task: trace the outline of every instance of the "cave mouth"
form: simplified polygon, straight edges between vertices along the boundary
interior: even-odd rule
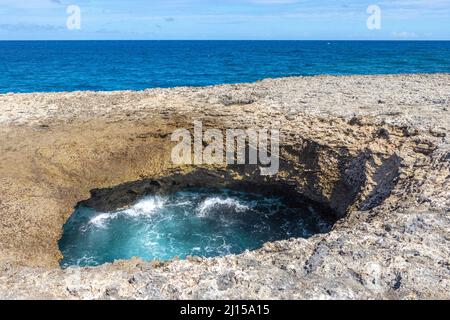
[[[60,261],[61,267],[80,266],[95,266],[110,262],[137,257],[147,261],[155,260],[164,261],[176,258],[184,259],[189,256],[212,257],[243,253],[246,250],[254,250],[262,247],[264,243],[299,237],[307,238],[315,234],[329,232],[336,220],[335,215],[328,209],[312,201],[299,197],[293,198],[282,193],[256,193],[223,187],[213,188],[186,187],[167,194],[151,194],[143,195],[124,209],[105,211],[98,210],[84,202],[78,204],[74,212],[64,225],[62,237],[58,243],[64,258]]]

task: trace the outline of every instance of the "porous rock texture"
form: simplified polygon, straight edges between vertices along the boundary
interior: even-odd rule
[[[103,299],[216,299],[356,299],[450,299],[450,139],[450,74],[425,75],[354,76],[342,77],[327,76],[269,79],[250,84],[228,85],[199,88],[152,89],[143,91],[4,94],[0,98],[0,298]],[[94,205],[119,207],[131,203],[143,194],[164,189],[164,182],[173,180],[200,184],[227,185],[249,182],[262,185],[282,185],[285,189],[323,204],[340,218],[331,232],[306,239],[292,239],[265,244],[261,249],[240,254],[207,259],[195,257],[184,260],[143,262],[137,258],[94,267],[60,269],[58,243],[63,225],[78,202],[90,199]],[[194,120],[202,121],[204,128],[271,128],[281,130],[280,172],[274,177],[261,177],[256,166],[175,166],[171,160],[171,133],[178,128],[192,129]]]

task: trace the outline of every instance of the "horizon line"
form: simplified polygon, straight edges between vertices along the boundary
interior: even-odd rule
[[[20,41],[24,42],[27,41],[31,42],[32,41],[71,41],[75,42],[80,41],[225,41],[223,42],[230,41],[315,41],[328,42],[332,41],[337,42],[351,41],[370,42],[377,42],[381,41],[390,42],[429,42],[434,41],[449,42],[450,39],[0,39],[0,42],[15,41],[19,42]]]

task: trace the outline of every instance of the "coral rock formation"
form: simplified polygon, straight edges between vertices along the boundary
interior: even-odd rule
[[[309,299],[384,298],[405,299],[450,298],[450,139],[450,74],[429,75],[356,76],[342,77],[329,76],[269,79],[255,83],[198,88],[155,89],[142,91],[11,94],[0,95],[0,298],[118,298],[157,299],[274,298]],[[195,183],[223,184],[244,183],[279,186],[331,208],[340,218],[331,232],[306,239],[293,239],[265,244],[261,249],[237,255],[205,259],[194,257],[182,261],[148,262],[135,259],[89,268],[59,268],[61,256],[57,243],[64,223],[80,201],[90,201],[95,206],[118,207],[132,202],[141,194],[164,188],[167,176]],[[278,128],[281,135],[280,172],[271,178],[261,177],[254,167],[175,166],[171,161],[171,133],[178,128],[192,129],[193,120],[202,120],[205,128]]]

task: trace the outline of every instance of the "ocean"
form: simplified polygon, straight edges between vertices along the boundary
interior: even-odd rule
[[[266,78],[293,76],[375,74],[420,73],[450,73],[450,41],[251,41],[0,41],[0,93],[19,92],[75,91],[82,90],[108,91],[115,90],[142,90],[147,88],[185,86],[200,86],[233,83],[251,82]]]
[[[175,193],[162,196],[149,195],[140,199],[127,209],[110,212],[98,212],[92,208],[81,205],[77,207],[64,226],[64,232],[59,242],[59,247],[64,257],[61,263],[61,267],[78,266],[94,266],[120,259],[128,259],[137,256],[149,261],[156,260],[163,261],[178,257],[183,260],[188,256],[214,257],[241,253],[247,250],[254,250],[262,247],[265,243],[297,237],[308,238],[315,234],[329,232],[334,223],[333,219],[327,219],[317,214],[314,202],[290,207],[281,197],[241,192],[225,189],[191,189],[182,190]]]

